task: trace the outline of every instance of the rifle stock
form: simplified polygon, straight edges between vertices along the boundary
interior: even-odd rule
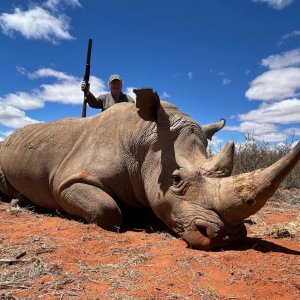
[[[86,65],[85,72],[83,80],[84,80],[87,86],[88,86],[89,82],[90,72],[90,62],[91,58],[92,44],[92,39],[89,39],[88,44],[88,48],[86,61]],[[87,103],[87,93],[88,92],[84,91],[84,98],[82,110],[82,118],[84,118],[86,117]]]

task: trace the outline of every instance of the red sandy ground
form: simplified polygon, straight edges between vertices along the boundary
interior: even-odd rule
[[[8,203],[0,202],[0,299],[124,299],[233,299],[300,299],[300,257],[299,208],[300,190],[282,192],[257,214],[247,220],[248,238],[242,245],[210,252],[189,249],[185,242],[165,232],[154,231],[151,223],[137,230],[131,229],[121,233],[106,231],[96,226],[54,215],[34,212],[21,208],[11,208]],[[293,203],[289,205],[286,201],[293,196]]]

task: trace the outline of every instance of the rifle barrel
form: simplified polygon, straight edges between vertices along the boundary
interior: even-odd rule
[[[85,69],[84,80],[87,86],[89,84],[90,70],[91,50],[92,52],[92,39],[89,39],[88,44],[88,48],[86,62],[86,67]],[[84,98],[82,112],[82,116],[83,118],[86,117],[86,111],[87,105],[86,92],[84,92]]]

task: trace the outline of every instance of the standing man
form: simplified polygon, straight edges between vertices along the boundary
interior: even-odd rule
[[[129,102],[134,103],[134,102],[133,98],[128,95],[122,93],[122,89],[123,83],[121,76],[117,74],[116,74],[109,76],[109,82],[108,80],[109,87],[111,92],[109,93],[103,94],[96,97],[90,92],[89,88],[89,84],[88,83],[87,85],[85,81],[82,81],[81,86],[81,90],[86,92],[86,100],[90,107],[95,108],[103,109],[101,110],[103,111],[107,109],[111,106],[117,103],[124,102]]]

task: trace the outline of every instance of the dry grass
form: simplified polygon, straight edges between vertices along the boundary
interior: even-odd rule
[[[252,232],[255,236],[259,237],[264,236],[270,236],[274,238],[284,238],[293,239],[300,230],[300,215],[298,215],[298,216],[294,221],[282,223],[279,225],[280,224],[275,224],[269,225],[265,223],[263,218],[258,216],[252,217],[251,219],[255,221],[256,226],[252,228]]]
[[[236,147],[234,162],[233,174],[239,174],[254,171],[254,170],[267,167],[274,163],[286,154],[292,150],[292,144],[287,144],[278,146],[274,146],[264,142],[259,142],[252,139],[247,139],[245,142]],[[298,163],[292,171],[286,178],[281,185],[288,188],[300,188],[300,163]]]

